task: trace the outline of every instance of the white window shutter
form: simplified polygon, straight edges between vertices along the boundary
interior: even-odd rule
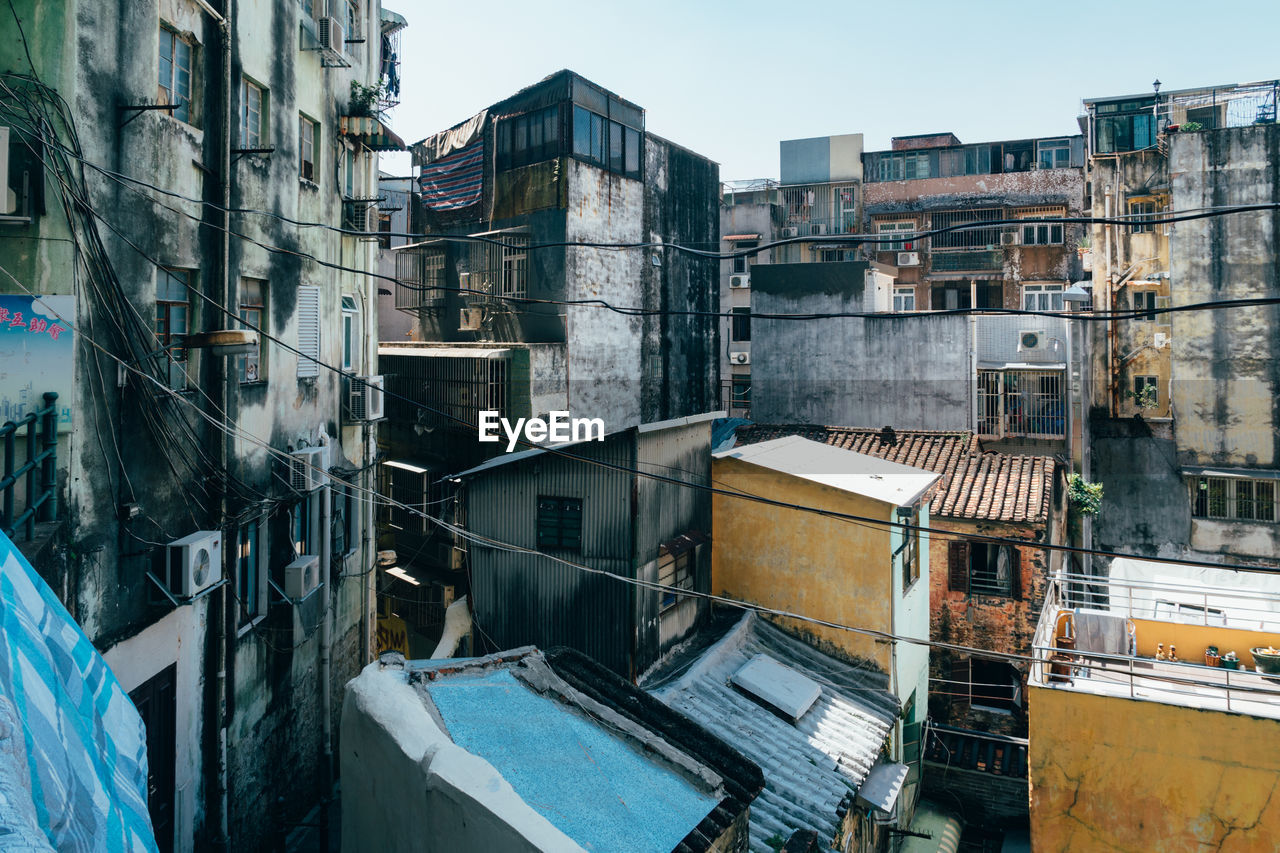
[[[298,348],[301,354],[298,359],[297,374],[299,378],[319,376],[320,340],[320,287],[303,285],[298,288],[297,310],[298,320]]]

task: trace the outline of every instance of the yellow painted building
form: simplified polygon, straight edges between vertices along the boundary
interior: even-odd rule
[[[1157,576],[1145,580],[1112,578],[1092,587],[1110,602],[1110,610],[1097,610],[1097,597],[1085,602],[1078,579],[1064,578],[1050,589],[1035,643],[1039,659],[1029,680],[1031,820],[1033,850],[1040,851],[1272,851],[1280,845],[1280,680],[1257,673],[1251,648],[1276,644],[1280,617],[1280,593],[1253,589],[1236,579],[1237,589],[1227,589],[1198,572],[1202,586]],[[1239,655],[1239,670],[1207,665],[1207,647]],[[1177,662],[1167,660],[1169,645],[1177,646]]]
[[[712,590],[719,594],[819,620],[927,640],[929,633],[928,537],[918,532],[905,536],[900,528],[873,522],[862,523],[716,493],[713,500]],[[718,452],[713,456],[712,475],[715,487],[780,502],[886,522],[899,521],[927,527],[929,522],[927,495],[939,477],[934,473],[793,436]],[[928,646],[884,639],[780,616],[776,619],[784,628],[813,640],[820,647],[847,657],[871,661],[890,676],[890,688],[910,713],[904,723],[921,723],[927,711]]]

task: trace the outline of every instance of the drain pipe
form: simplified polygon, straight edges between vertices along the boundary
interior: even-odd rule
[[[331,534],[332,493],[327,483],[322,488],[321,516],[319,528],[321,543],[320,562],[323,581],[323,606],[321,624],[320,663],[322,739],[322,777],[321,850],[329,851],[330,820],[329,815],[333,782],[332,747],[331,681],[332,599],[335,574],[332,569]]]

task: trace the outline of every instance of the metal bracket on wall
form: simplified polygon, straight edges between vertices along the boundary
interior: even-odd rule
[[[121,105],[117,107],[118,113],[132,112],[133,114],[118,125],[118,129],[122,129],[144,112],[149,111],[162,110],[171,113],[182,105],[178,104],[155,104],[153,105]]]
[[[274,146],[270,148],[240,148],[232,149],[231,153],[235,155],[232,162],[236,162],[244,156],[252,154],[256,155],[260,154],[271,155],[275,150]]]
[[[213,584],[195,595],[188,598],[179,598],[174,596],[164,583],[151,572],[146,572],[146,576],[164,595],[175,607],[193,603],[207,596],[221,587],[228,584],[229,580],[225,578]]]

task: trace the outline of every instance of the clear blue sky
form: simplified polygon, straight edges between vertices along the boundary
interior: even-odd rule
[[[573,70],[645,108],[648,129],[720,162],[722,180],[777,176],[779,140],[862,131],[867,151],[887,148],[891,136],[949,130],[967,142],[1075,133],[1080,98],[1150,91],[1157,76],[1164,90],[1280,78],[1280,2],[1163,0],[1159,2],[984,2],[948,0],[878,2],[723,2],[658,0],[630,3],[482,0],[454,3],[383,0],[410,21],[403,37],[403,102],[392,114],[392,127],[409,143],[456,123],[562,67]],[[383,164],[394,173],[407,174],[407,156]]]

